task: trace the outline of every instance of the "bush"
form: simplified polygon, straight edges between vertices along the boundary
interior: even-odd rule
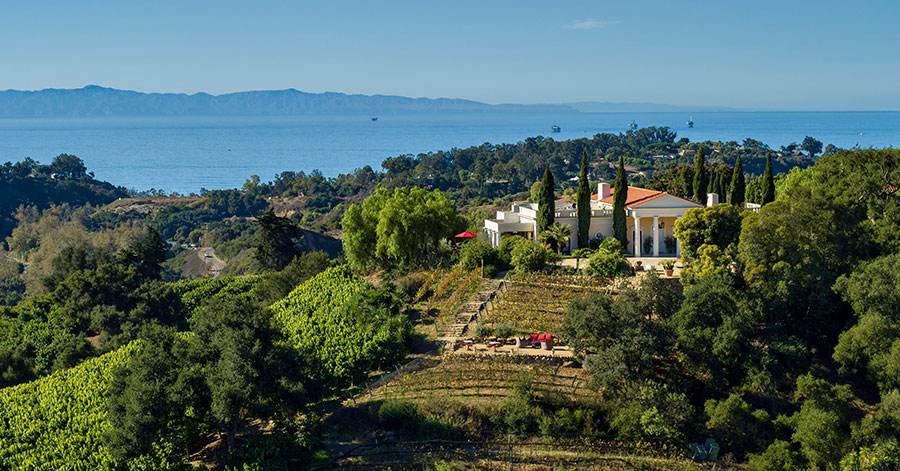
[[[589,260],[587,271],[594,276],[611,277],[625,276],[631,272],[630,267],[624,256],[620,252],[607,250],[601,247]],[[615,239],[606,239],[610,241]]]
[[[529,241],[521,242],[512,250],[510,262],[517,272],[539,271],[545,267],[547,263],[555,259],[555,254],[545,247]]]
[[[595,420],[595,411],[587,409],[573,409],[563,408],[558,410],[552,415],[541,417],[539,424],[540,433],[545,436],[559,437],[569,435],[592,435],[596,433]]]
[[[478,433],[490,428],[490,418],[484,410],[475,405],[457,399],[439,398],[428,398],[419,404],[419,414],[432,424],[429,431],[433,437],[438,430],[443,436],[451,438],[460,436],[462,431]]]
[[[536,426],[539,409],[535,406],[529,397],[516,394],[507,398],[502,404],[500,414],[494,417],[495,426],[504,430],[509,433],[514,433],[520,435],[526,435],[532,433]]]
[[[847,455],[840,463],[840,471],[894,471],[900,469],[900,445],[896,440],[877,444],[871,447],[863,448]]]
[[[396,430],[416,430],[422,419],[419,413],[417,405],[411,402],[400,400],[386,400],[379,408],[377,414],[378,422],[387,429]]]
[[[478,339],[482,339],[492,337],[494,336],[494,327],[490,324],[478,323],[475,329],[474,336]]]
[[[495,336],[501,338],[508,338],[513,336],[516,332],[515,324],[511,323],[497,323],[493,325],[493,327]]]
[[[487,241],[480,237],[476,237],[463,243],[459,253],[459,260],[463,267],[470,271],[482,265],[490,265],[496,263],[498,258],[498,251],[491,246]]]
[[[514,235],[508,236],[502,238],[498,249],[497,250],[499,261],[506,265],[511,265],[512,253],[515,248],[522,244],[526,244],[531,241],[521,236]]]
[[[789,442],[781,440],[777,440],[762,453],[757,455],[750,455],[749,459],[748,468],[751,471],[802,471],[807,469],[805,461],[802,456],[798,451],[794,450]]]
[[[394,285],[402,292],[406,295],[407,299],[414,299],[418,293],[418,292],[428,277],[427,273],[423,272],[415,272],[398,278],[394,281]]]
[[[508,396],[501,406],[498,414],[494,415],[491,419],[496,427],[510,433],[525,435],[532,433],[536,427],[540,410],[534,403],[534,373],[523,373],[515,379],[512,395]]]
[[[609,403],[610,426],[620,437],[633,439],[653,437],[680,439],[684,438],[684,430],[693,414],[693,409],[684,393],[672,391],[667,386],[649,381],[631,383],[618,393],[618,397]]]
[[[722,446],[722,450],[743,457],[746,453],[761,450],[765,443],[769,442],[771,435],[771,425],[768,414],[762,410],[754,410],[740,396],[732,395],[721,401],[711,399],[705,402],[705,411],[708,418],[706,425],[712,436]]]
[[[616,252],[610,252],[602,250],[598,250],[589,260],[587,271],[594,276],[613,277],[625,276],[631,273],[631,269],[623,254]]]

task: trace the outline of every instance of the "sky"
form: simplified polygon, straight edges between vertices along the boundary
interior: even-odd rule
[[[295,88],[304,91],[463,98],[493,103],[636,102],[783,110],[900,110],[900,30],[895,24],[900,15],[900,1],[765,0],[725,1],[654,0],[634,1],[398,1],[153,1],[38,1],[6,3],[0,16],[0,89],[78,88],[90,84],[148,92],[221,93],[250,90]]]

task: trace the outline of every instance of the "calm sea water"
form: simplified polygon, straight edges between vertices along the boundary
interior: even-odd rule
[[[559,140],[592,136],[601,132],[622,132],[632,119],[640,126],[669,126],[681,137],[697,140],[742,140],[748,137],[763,141],[774,148],[802,140],[807,134],[840,147],[880,147],[900,146],[900,112],[712,112],[693,114],[695,128],[686,128],[687,113],[470,113],[379,116],[375,123],[367,116],[214,117],[58,118],[0,119],[0,162],[16,161],[28,156],[47,164],[59,153],[77,154],[97,177],[128,188],[145,189],[155,188],[184,193],[199,192],[201,188],[214,189],[239,187],[252,173],[267,181],[284,170],[311,172],[314,168],[331,177],[369,164],[377,170],[384,159],[393,156],[490,143],[516,142],[532,136],[545,135]],[[559,134],[550,134],[549,127],[555,124],[563,128]]]

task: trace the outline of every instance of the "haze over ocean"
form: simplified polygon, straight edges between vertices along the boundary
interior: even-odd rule
[[[378,170],[386,157],[491,143],[509,143],[540,135],[558,140],[590,137],[601,132],[621,133],[632,119],[641,127],[665,125],[693,142],[705,140],[741,141],[747,137],[759,140],[776,149],[809,135],[840,147],[888,147],[900,145],[900,112],[719,112],[693,113],[694,129],[685,126],[689,113],[487,113],[404,114],[379,116],[377,122],[364,115],[214,117],[0,118],[0,162],[17,161],[29,156],[45,164],[61,152],[79,155],[98,179],[140,190],[154,188],[186,194],[206,189],[238,188],[254,173],[266,182],[282,171],[310,172],[316,168],[329,177],[368,165]],[[562,127],[561,133],[551,133],[549,127],[554,124]]]

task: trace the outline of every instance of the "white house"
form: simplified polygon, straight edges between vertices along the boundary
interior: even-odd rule
[[[628,237],[628,250],[636,256],[680,256],[680,244],[677,240],[673,247],[666,244],[666,238],[674,239],[674,224],[689,209],[704,207],[701,204],[663,192],[629,186],[625,206]],[[537,203],[522,204],[513,204],[510,211],[498,211],[496,218],[485,220],[484,237],[497,248],[503,235],[520,235],[537,241]],[[609,183],[599,183],[597,193],[591,196],[591,206],[590,237],[613,237],[612,224],[613,189]],[[574,204],[556,204],[555,213],[555,222],[569,226],[571,230],[569,250],[577,249],[577,216]],[[708,205],[718,204],[718,194],[709,194]],[[635,245],[635,239],[642,242]]]

